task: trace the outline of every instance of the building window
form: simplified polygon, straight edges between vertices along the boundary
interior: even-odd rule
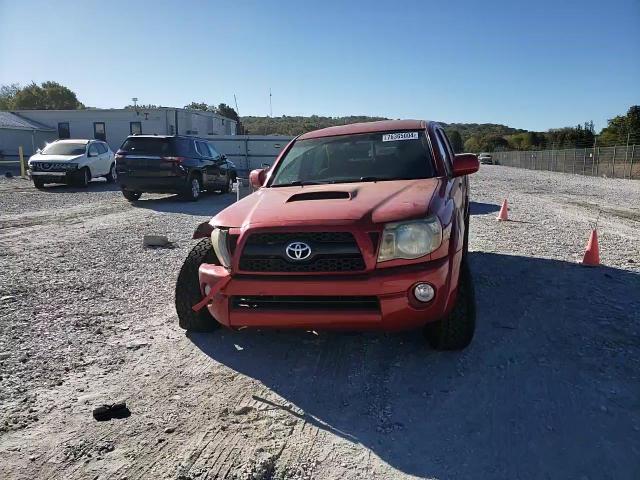
[[[67,122],[59,122],[58,125],[58,138],[61,139],[69,139],[70,137],[70,130],[69,123]]]
[[[142,131],[141,122],[130,122],[130,134],[133,135],[137,135],[142,134]]]
[[[105,123],[103,122],[94,122],[94,138],[98,140],[105,141],[106,141],[106,134]]]

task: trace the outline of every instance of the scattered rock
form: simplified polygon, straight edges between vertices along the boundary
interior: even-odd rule
[[[166,236],[162,235],[145,235],[143,238],[143,247],[162,248],[172,248],[175,246],[173,242],[170,242]]]
[[[233,413],[236,415],[245,415],[249,413],[253,410],[253,407],[245,405],[246,406],[241,406],[236,408]]]
[[[149,345],[149,343],[145,341],[141,340],[136,340],[127,344],[126,347],[127,349],[136,350]]]
[[[120,418],[126,418],[130,416],[131,412],[127,407],[125,402],[120,402],[109,405],[105,404],[100,406],[93,409],[93,417],[98,421],[106,421],[111,419]]]
[[[169,434],[174,433],[175,431],[175,427],[168,427],[164,429],[164,433]]]

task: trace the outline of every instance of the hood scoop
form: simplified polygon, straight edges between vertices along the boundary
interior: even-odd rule
[[[305,192],[292,195],[287,201],[288,202],[319,200],[346,199],[348,200],[351,199],[351,194],[346,191],[313,191],[311,192]]]

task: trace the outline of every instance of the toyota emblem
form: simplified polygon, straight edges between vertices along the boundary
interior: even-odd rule
[[[309,245],[303,242],[292,242],[287,245],[285,250],[287,257],[293,260],[298,261],[304,260],[308,259],[311,255],[311,249]]]

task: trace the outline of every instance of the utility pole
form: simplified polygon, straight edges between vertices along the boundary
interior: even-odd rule
[[[271,87],[269,90],[269,97],[270,113],[269,117],[273,117],[272,106],[272,96]]]

